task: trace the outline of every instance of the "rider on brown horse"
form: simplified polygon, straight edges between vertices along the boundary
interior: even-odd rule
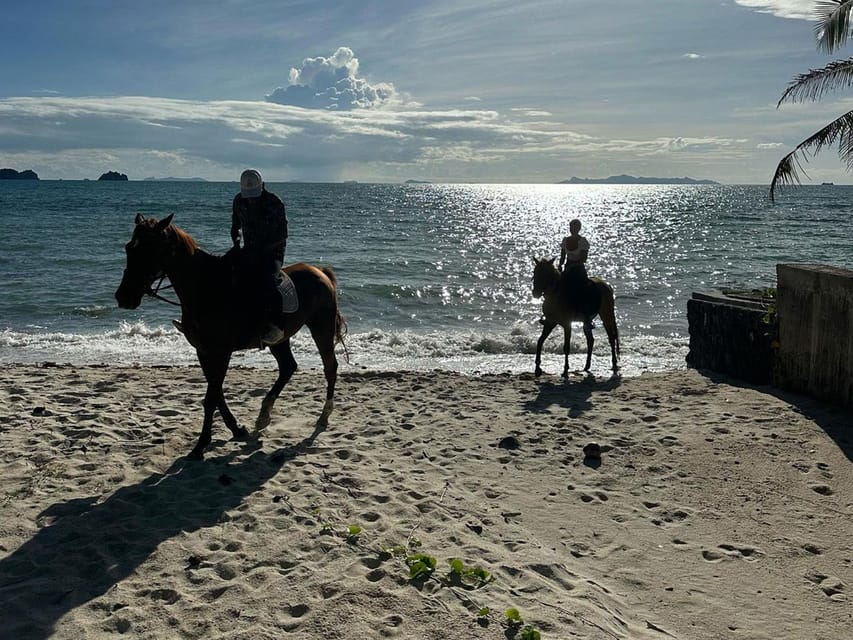
[[[288,235],[288,223],[284,204],[276,195],[266,190],[259,171],[249,169],[242,173],[240,182],[241,190],[234,198],[232,205],[231,239],[235,248],[239,248],[242,233],[242,261],[248,267],[247,272],[259,286],[258,296],[261,301],[260,316],[266,319],[267,325],[260,341],[265,344],[275,344],[283,338],[283,333],[277,323],[281,316],[282,304],[278,286]]]
[[[562,280],[567,298],[575,302],[575,308],[584,315],[592,316],[596,314],[600,303],[600,293],[593,283],[589,279],[585,266],[588,256],[590,245],[587,239],[580,235],[581,223],[579,219],[573,219],[570,223],[570,236],[564,237],[561,243],[561,251],[558,269],[564,273]]]

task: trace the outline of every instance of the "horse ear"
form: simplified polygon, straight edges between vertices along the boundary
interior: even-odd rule
[[[547,260],[552,263],[556,260],[557,256],[556,255],[552,257]]]
[[[138,225],[144,222],[145,220],[144,216],[140,213],[138,213],[137,212],[134,223]]]
[[[163,231],[171,224],[174,214],[169,214],[167,217],[157,223],[156,228],[157,231]]]
[[[532,260],[535,266],[536,265],[540,262],[540,259],[538,257],[534,256],[532,256]]]

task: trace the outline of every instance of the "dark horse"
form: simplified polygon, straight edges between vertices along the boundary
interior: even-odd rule
[[[592,331],[592,321],[595,316],[599,315],[607,333],[612,355],[612,367],[614,372],[618,370],[619,338],[616,322],[614,296],[612,287],[602,279],[595,277],[589,278],[599,292],[599,305],[595,312],[588,314],[581,313],[567,296],[562,281],[564,274],[560,272],[554,264],[554,259],[534,259],[533,294],[536,299],[544,295],[543,308],[543,331],[537,343],[535,363],[535,376],[541,375],[541,353],[544,342],[558,324],[564,328],[564,364],[563,377],[568,377],[568,357],[570,349],[571,325],[572,321],[582,321],[584,325],[583,329],[587,342],[587,356],[584,370],[589,372],[594,341]]]
[[[218,409],[235,439],[247,439],[249,435],[245,428],[239,426],[224,398],[223,383],[233,351],[260,346],[258,318],[245,310],[255,308],[245,292],[254,288],[244,286],[234,275],[233,258],[213,256],[201,250],[189,234],[172,224],[173,214],[160,221],[137,214],[133,234],[126,246],[127,265],[115,296],[120,308],[136,309],[144,294],[153,294],[151,287],[155,280],[168,276],[181,303],[183,332],[195,349],[207,383],[203,404],[204,416],[200,438],[188,457],[200,460],[211,439],[213,412]],[[270,412],[282,389],[297,368],[289,339],[304,325],[308,327],[320,353],[327,385],[326,400],[319,421],[325,425],[334,405],[333,398],[338,365],[334,350],[335,344],[342,343],[347,325],[338,308],[335,276],[333,270],[300,263],[283,269],[293,281],[299,300],[299,310],[285,316],[280,326],[286,339],[269,347],[279,366],[278,377],[264,399],[255,426],[259,430],[270,424]]]

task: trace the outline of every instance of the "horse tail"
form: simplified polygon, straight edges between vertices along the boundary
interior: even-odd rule
[[[619,334],[615,312],[615,295],[612,286],[600,279],[603,292],[599,313],[608,335],[609,340],[613,346],[617,355],[621,355]]]
[[[335,296],[335,342],[343,347],[346,362],[350,364],[350,356],[346,345],[344,339],[348,332],[348,327],[345,318],[341,312],[338,304],[337,295],[337,279],[336,275],[331,267],[325,266],[320,269],[331,282]]]

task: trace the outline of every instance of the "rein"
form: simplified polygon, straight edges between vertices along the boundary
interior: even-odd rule
[[[176,302],[165,297],[159,294],[161,288],[165,290],[173,288],[171,283],[164,287],[163,282],[166,276],[164,275],[160,277],[155,289],[152,289],[150,284],[145,294],[167,303],[176,306],[180,306],[180,302]]]

